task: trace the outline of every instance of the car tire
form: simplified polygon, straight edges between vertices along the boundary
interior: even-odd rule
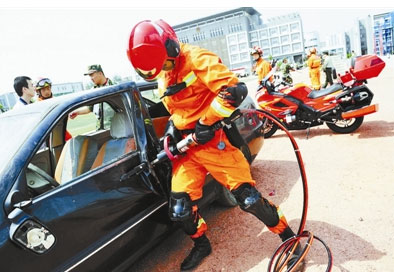
[[[220,191],[216,200],[218,204],[222,205],[220,206],[230,207],[234,207],[238,205],[238,204],[234,196],[228,189],[223,186],[220,185]]]

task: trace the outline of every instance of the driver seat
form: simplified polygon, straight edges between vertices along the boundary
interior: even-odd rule
[[[55,171],[55,180],[60,184],[62,184],[72,180],[74,178],[90,170],[92,163],[93,163],[98,151],[98,145],[97,141],[93,139],[93,136],[79,135],[73,138],[72,138],[66,142],[63,148],[57,165]]]
[[[112,139],[104,143],[101,147],[91,167],[93,169],[107,163],[112,160],[130,152],[133,150],[136,150],[136,146],[131,123],[128,118],[127,114],[123,112],[116,112],[112,119],[111,123],[110,132]]]

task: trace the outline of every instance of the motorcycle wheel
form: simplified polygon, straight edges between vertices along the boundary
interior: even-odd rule
[[[337,133],[346,134],[346,133],[350,133],[354,131],[360,127],[363,122],[364,116],[350,119],[343,120],[339,120],[334,123],[326,123],[327,126],[332,130]]]
[[[270,120],[268,120],[266,125],[263,131],[264,135],[264,138],[269,138],[274,135],[278,128],[279,127]]]

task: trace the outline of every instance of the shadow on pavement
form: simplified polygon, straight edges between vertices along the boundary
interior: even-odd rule
[[[356,136],[361,139],[373,138],[384,137],[390,137],[394,136],[394,122],[380,121],[367,121],[362,124],[355,132],[348,134],[354,136]],[[336,135],[346,135],[344,134],[338,134],[334,132],[328,128],[324,125],[316,127],[310,128],[309,134],[307,137],[307,130],[302,130],[290,131],[293,136],[297,139],[309,139],[323,135],[335,136]],[[287,137],[285,133],[278,130],[273,136],[268,139]]]

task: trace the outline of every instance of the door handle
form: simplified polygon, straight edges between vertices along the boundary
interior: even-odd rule
[[[148,169],[148,165],[145,161],[134,168],[130,171],[124,174],[120,177],[120,182],[122,182],[130,178],[135,175],[139,175],[141,173],[145,170]]]

